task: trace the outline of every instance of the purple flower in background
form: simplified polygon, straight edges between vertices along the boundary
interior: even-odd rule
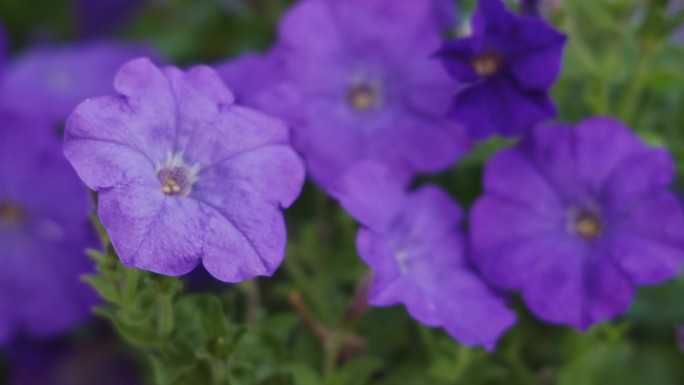
[[[676,338],[678,346],[680,350],[680,351],[684,352],[684,325],[681,325],[675,328],[675,330]]]
[[[285,80],[286,72],[283,60],[284,56],[280,49],[276,47],[266,53],[245,53],[238,57],[218,64],[214,68],[230,88],[235,96],[237,103],[260,109],[274,115],[289,118],[291,123],[294,118],[291,114],[294,100],[298,97]]]
[[[520,10],[521,14],[525,15],[538,16],[540,13],[540,8],[542,0],[520,0]]]
[[[660,282],[675,275],[684,257],[684,216],[677,200],[666,188],[673,178],[673,163],[665,149],[647,149],[628,128],[611,118],[590,118],[574,128],[556,124],[537,127],[518,147],[500,151],[487,163],[484,179],[485,194],[474,205],[471,216],[472,253],[484,276],[493,284],[502,288],[520,290],[527,305],[542,319],[586,328],[593,323],[613,316],[623,311],[631,302],[635,286]]]
[[[362,259],[370,266],[374,275],[368,295],[370,305],[385,306],[403,303],[412,317],[429,326],[442,327],[456,339],[467,345],[482,345],[492,350],[500,334],[514,322],[515,316],[505,305],[503,300],[491,290],[469,266],[466,260],[463,234],[459,227],[463,217],[462,210],[446,193],[434,186],[425,186],[406,194],[401,183],[386,169],[377,164],[361,162],[344,176],[333,192],[345,209],[363,225],[357,236],[357,249]]]
[[[77,0],[75,6],[76,17],[81,35],[88,36],[92,36],[111,32],[132,16],[135,10],[143,4],[146,0]]]
[[[119,72],[114,85],[121,95],[91,99],[79,105],[66,124],[65,152],[80,176],[90,188],[99,192],[98,214],[118,254],[125,265],[169,275],[186,274],[201,262],[212,275],[224,281],[236,282],[259,275],[271,275],[283,259],[286,240],[285,225],[279,208],[288,206],[297,198],[304,179],[303,165],[289,145],[287,128],[283,123],[260,113],[235,105],[233,96],[212,69],[202,66],[183,72],[173,66],[159,70],[147,58],[128,62]]]
[[[433,14],[440,26],[444,29],[450,29],[456,25],[455,0],[432,0],[433,6]]]
[[[304,155],[311,177],[324,187],[331,186],[347,169],[360,160],[369,159],[381,162],[406,179],[417,173],[442,170],[470,147],[462,128],[446,119],[451,95],[456,87],[438,61],[431,57],[440,44],[441,37],[432,2],[408,0],[306,0],[296,4],[283,18],[280,25],[280,43],[266,56],[247,56],[234,63],[222,65],[220,71],[228,84],[247,91],[246,97],[254,106],[282,117],[293,126],[293,145]],[[259,78],[274,80],[270,90],[265,83],[253,89],[252,84]],[[271,63],[260,63],[263,59]]]
[[[2,263],[0,270],[0,343],[4,343],[20,332],[40,337],[62,332],[87,318],[90,312],[90,307],[95,301],[95,293],[84,283],[80,282],[80,275],[92,271],[92,265],[84,249],[96,247],[98,242],[88,220],[91,206],[87,191],[63,156],[61,142],[40,122],[2,112],[0,116],[0,259]]]
[[[672,15],[673,14],[684,11],[684,0],[671,0],[668,4],[667,9],[667,13]],[[674,41],[680,43],[684,42],[684,23],[675,30],[672,37]]]
[[[449,72],[462,86],[454,97],[451,114],[454,119],[464,124],[473,138],[481,139],[497,133],[506,136],[524,135],[535,123],[554,117],[557,111],[548,93],[560,71],[565,36],[554,29],[543,20],[536,17],[516,16],[509,12],[501,0],[479,0],[472,22],[473,35],[446,43],[439,54]]]
[[[4,29],[0,23],[0,72],[1,74],[3,70],[4,72],[6,58],[7,48],[7,38]],[[0,83],[1,85],[2,81],[0,78]]]
[[[21,341],[10,347],[8,354],[11,365],[9,385],[129,385],[142,384],[140,377],[135,368],[122,354],[111,348],[117,346],[109,341],[101,341],[96,343],[80,341],[67,341],[61,339],[43,342],[27,341]]]
[[[0,100],[6,108],[30,115],[39,114],[56,123],[62,123],[79,103],[87,98],[113,93],[112,79],[120,67],[126,62],[134,58],[151,54],[149,50],[140,45],[132,45],[115,42],[102,41],[70,46],[43,46],[30,49],[11,60],[0,84]]]

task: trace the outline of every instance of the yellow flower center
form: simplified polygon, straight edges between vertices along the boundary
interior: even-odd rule
[[[187,165],[183,160],[181,153],[177,154],[169,154],[166,161],[157,168],[157,175],[160,185],[160,189],[166,196],[187,196],[191,193],[192,187],[198,177],[199,168],[197,165],[191,166]]]
[[[171,178],[167,178],[165,182],[162,186],[161,188],[162,192],[166,194],[167,195],[174,195],[178,194],[181,190],[181,188],[175,180]]]

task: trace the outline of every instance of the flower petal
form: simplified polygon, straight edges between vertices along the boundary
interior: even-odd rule
[[[614,224],[615,228],[611,232],[613,253],[611,255],[615,261],[633,282],[640,284],[652,284],[660,282],[677,274],[684,260],[684,214],[676,198],[668,192],[664,191],[653,195],[637,204],[618,222]]]

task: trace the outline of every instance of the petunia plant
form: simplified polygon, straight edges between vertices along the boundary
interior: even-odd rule
[[[684,316],[684,108],[683,48],[676,32],[684,22],[679,1],[435,0],[289,0],[214,2],[108,0],[104,2],[56,0],[36,10],[13,0],[0,3],[0,17],[8,32],[0,35],[0,383],[65,385],[116,384],[195,385],[340,385],[489,384],[680,385]]]

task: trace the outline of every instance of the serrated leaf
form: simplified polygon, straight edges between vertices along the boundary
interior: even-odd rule
[[[115,286],[109,280],[104,277],[100,275],[81,275],[81,280],[91,285],[104,300],[111,302],[117,302],[120,297]]]

